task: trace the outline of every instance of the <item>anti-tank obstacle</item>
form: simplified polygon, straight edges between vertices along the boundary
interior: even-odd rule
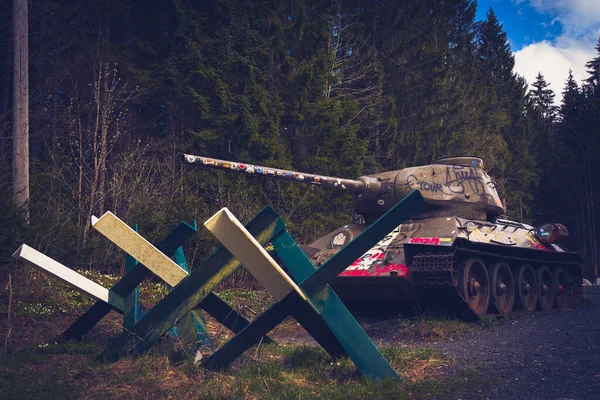
[[[112,309],[126,314],[128,301],[136,287],[151,271],[173,286],[172,290],[161,300],[137,318],[130,319],[122,334],[99,357],[105,360],[115,360],[127,355],[139,354],[150,347],[174,325],[181,331],[182,323],[193,328],[184,335],[196,361],[203,359],[198,347],[200,337],[207,338],[197,311],[201,308],[237,334],[227,343],[202,360],[202,364],[211,368],[223,368],[254,344],[266,340],[269,331],[291,314],[332,357],[349,356],[362,374],[377,379],[400,379],[327,283],[346,268],[346,264],[359,257],[390,231],[422,206],[422,197],[415,191],[393,207],[360,235],[350,242],[318,270],[314,267],[287,231],[285,223],[270,206],[266,208],[244,227],[227,209],[221,210],[204,224],[224,245],[189,274],[181,266],[181,257],[174,262],[171,258],[195,229],[195,225],[181,225],[156,247],[151,244],[110,212],[93,221],[94,227],[138,261],[124,277],[109,290],[79,279],[75,273],[24,244],[13,256],[67,282],[74,287],[96,298],[98,302],[67,331],[79,338]],[[213,293],[215,287],[243,264],[276,299],[275,304],[250,323],[237,314]],[[272,242],[274,250],[292,274],[287,274],[262,247]]]

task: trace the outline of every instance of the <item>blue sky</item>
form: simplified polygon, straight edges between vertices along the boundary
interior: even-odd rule
[[[560,103],[562,91],[570,68],[578,82],[586,78],[585,63],[598,55],[594,48],[600,34],[600,0],[478,0],[477,20],[484,20],[490,6],[495,10],[499,21],[503,24],[515,56],[515,71],[526,78],[529,83],[533,82],[538,72],[542,73],[556,94],[556,102]]]

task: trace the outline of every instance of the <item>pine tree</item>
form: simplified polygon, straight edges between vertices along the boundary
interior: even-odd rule
[[[560,167],[555,156],[558,150],[556,135],[556,123],[558,107],[554,105],[554,92],[549,87],[542,74],[538,73],[536,80],[532,85],[533,89],[529,90],[529,99],[532,109],[529,115],[534,131],[532,150],[539,162],[538,167],[539,185],[536,190],[534,213],[533,218],[534,222],[543,223],[553,219],[552,208],[556,198],[547,194],[554,193],[559,189],[555,178]]]
[[[505,84],[511,81],[513,77],[514,57],[509,44],[506,33],[503,29],[503,25],[499,21],[492,7],[487,11],[486,20],[479,23],[477,36],[478,54],[482,70],[487,72],[488,78],[499,84]],[[503,90],[499,86],[498,90]]]
[[[545,122],[551,125],[556,119],[559,107],[554,104],[555,93],[549,88],[550,84],[546,82],[542,74],[539,71],[536,80],[532,85],[535,89],[530,91],[529,95],[534,108]]]
[[[598,52],[598,56],[586,63],[587,72],[590,76],[585,79],[586,86],[596,92],[600,85],[600,36],[594,49]]]
[[[600,183],[600,165],[594,161],[594,155],[600,151],[600,37],[596,46],[597,56],[586,64],[589,76],[586,80],[583,87],[584,105],[584,114],[582,119],[581,140],[582,150],[583,176],[584,180],[582,190],[585,196],[581,218],[586,245],[584,249],[593,266],[594,274],[598,275],[600,268],[600,240],[596,227],[600,221],[600,214],[596,210],[600,208],[600,198],[596,189]]]

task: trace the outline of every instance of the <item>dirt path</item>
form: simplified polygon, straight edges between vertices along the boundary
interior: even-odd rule
[[[452,361],[443,372],[443,376],[465,382],[456,393],[446,393],[442,399],[535,399],[569,399],[600,400],[600,287],[585,287],[585,296],[592,304],[573,309],[534,313],[496,324],[487,329],[452,320],[441,320],[443,335],[431,334],[436,328],[435,323],[409,321],[398,318],[386,319],[358,316],[358,320],[374,342],[380,346],[403,346],[432,349],[439,352]],[[286,343],[317,345],[292,319],[287,328],[274,334],[274,339]]]
[[[600,287],[586,287],[585,295],[593,305],[577,309],[535,314],[501,324],[489,330],[469,333],[454,341],[446,341],[426,346],[435,349],[465,367],[475,367],[477,372],[472,378],[466,378],[465,389],[454,398],[469,399],[474,398],[497,399],[600,399]]]

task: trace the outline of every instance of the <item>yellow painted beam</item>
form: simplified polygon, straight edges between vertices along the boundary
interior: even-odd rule
[[[109,211],[104,214],[101,218],[92,217],[92,226],[106,237],[171,286],[175,286],[188,275],[188,273],[125,223]]]
[[[296,291],[305,301],[307,299],[300,289],[285,272],[227,208],[223,208],[204,223],[204,224],[231,253],[277,300],[281,300],[292,291]]]

